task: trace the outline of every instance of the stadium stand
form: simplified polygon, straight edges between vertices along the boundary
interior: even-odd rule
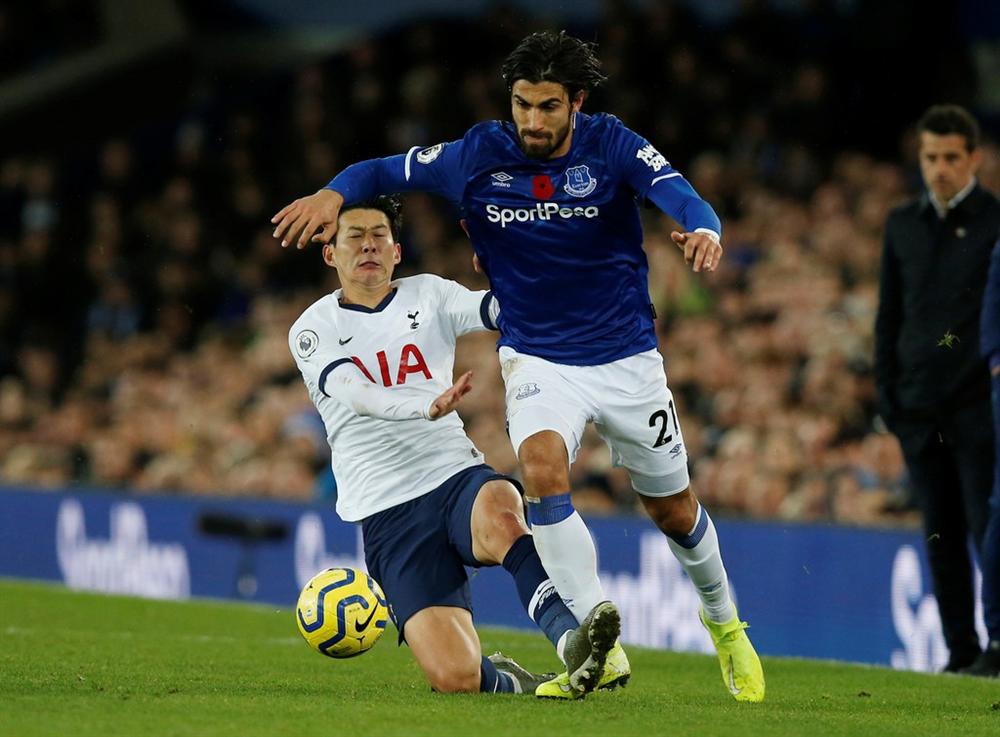
[[[474,121],[507,116],[496,61],[530,26],[513,6],[495,5],[486,20],[417,20],[354,43],[331,57],[291,69],[196,71],[169,113],[110,126],[105,134],[0,158],[0,478],[6,483],[305,499],[336,494],[323,431],[287,352],[286,329],[309,302],[335,287],[316,250],[286,253],[270,238],[269,217],[287,198],[316,188],[347,163],[453,137]],[[759,2],[711,32],[681,4],[608,2],[595,35],[613,83],[586,106],[611,111],[648,135],[723,216],[727,254],[720,272],[709,278],[689,273],[669,240],[670,223],[650,210],[647,225],[650,280],[670,382],[679,401],[699,496],[722,515],[867,524],[913,524],[899,448],[875,418],[870,362],[881,230],[887,211],[917,185],[913,169],[892,163],[897,152],[858,145],[864,122],[838,115],[853,73],[836,62],[849,22],[828,3],[813,3],[824,16],[780,13]],[[429,270],[482,289],[455,214],[430,197],[406,199],[403,274]],[[472,437],[498,470],[513,471],[515,462],[504,432],[503,390],[489,335],[465,338],[456,370],[476,369],[475,389],[460,410]],[[606,451],[595,435],[587,442],[573,471],[577,509],[612,513],[635,504],[626,475],[610,467]],[[997,148],[988,143],[982,182],[1000,188]],[[879,132],[912,118],[904,104],[892,121],[877,120]],[[22,54],[0,68],[4,74],[28,64]],[[905,138],[904,151],[912,164],[912,140]]]

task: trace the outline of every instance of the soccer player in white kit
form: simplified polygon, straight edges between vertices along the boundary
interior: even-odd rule
[[[540,685],[560,686],[572,675],[580,684],[573,697],[594,689],[603,674],[606,658],[621,630],[618,610],[609,602],[598,603],[579,626],[543,568],[524,519],[521,498],[511,481],[487,466],[453,411],[469,390],[471,371],[452,384],[456,337],[472,331],[494,329],[499,308],[490,291],[473,292],[455,283],[430,274],[392,280],[402,250],[394,238],[399,229],[399,204],[391,197],[381,197],[340,210],[338,237],[323,249],[324,262],[337,269],[342,288],[318,300],[302,314],[289,331],[289,345],[310,395],[324,421],[338,485],[337,512],[345,521],[361,522],[368,569],[385,591],[391,616],[436,692],[484,691],[534,694]],[[533,675],[502,654],[483,658],[471,614],[472,605],[465,568],[499,564],[511,573],[527,613],[552,642],[568,671],[554,684],[555,674]]]
[[[737,701],[760,702],[765,694],[764,672],[732,599],[715,526],[690,487],[685,443],[659,354],[638,205],[648,200],[681,225],[671,236],[695,271],[716,269],[722,255],[720,218],[653,144],[610,114],[581,112],[588,91],[605,81],[592,45],[564,33],[542,32],[529,35],[510,54],[500,70],[510,95],[511,121],[487,121],[471,127],[461,139],[350,165],[318,192],[289,204],[271,219],[281,243],[330,242],[339,208],[383,191],[425,191],[440,194],[459,208],[478,261],[503,309],[499,319],[500,355],[507,392],[507,422],[524,483],[528,514],[541,560],[570,608],[579,619],[604,596],[596,565],[596,550],[585,523],[572,506],[568,474],[587,424],[592,422],[611,449],[613,464],[626,468],[639,499],[694,585],[701,600],[701,619],[713,639],[725,685]],[[631,671],[621,646],[610,653],[604,678],[614,679]]]

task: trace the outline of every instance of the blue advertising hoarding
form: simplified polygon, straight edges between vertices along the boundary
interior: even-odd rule
[[[60,581],[73,588],[163,598],[214,597],[292,605],[301,586],[318,571],[331,566],[364,566],[360,526],[341,521],[331,509],[301,504],[188,497],[125,496],[98,492],[43,492],[25,489],[0,489],[0,576]],[[917,532],[716,520],[724,557],[741,615],[751,623],[753,640],[762,654],[822,658],[887,665],[901,669],[937,671],[947,659],[936,604],[931,595],[921,540]],[[587,519],[599,551],[599,567],[606,592],[623,610],[623,640],[631,644],[685,651],[714,652],[697,619],[698,596],[661,535],[646,519],[635,517],[596,517]],[[477,623],[525,628],[533,626],[521,608],[512,581],[500,567],[473,571],[472,584]],[[234,526],[253,529],[253,541],[228,534]]]

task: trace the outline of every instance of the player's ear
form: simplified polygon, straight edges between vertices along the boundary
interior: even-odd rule
[[[335,249],[333,244],[334,243],[323,245],[322,255],[325,263],[329,266],[336,268],[337,265],[335,255]]]
[[[982,151],[981,147],[977,147],[970,153],[971,165],[971,170],[974,175],[978,170],[982,161]]]
[[[571,102],[571,106],[572,112],[579,112],[581,109],[586,96],[586,90],[580,90],[573,98]]]
[[[401,262],[401,244],[395,242],[394,246],[394,250],[393,263],[397,265]]]

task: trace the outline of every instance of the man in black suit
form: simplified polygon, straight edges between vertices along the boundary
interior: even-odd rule
[[[980,558],[983,576],[982,597],[984,616],[988,637],[988,643],[986,649],[976,662],[961,672],[968,674],[987,677],[1000,677],[1000,463],[995,468],[993,489],[990,501],[990,516],[984,538]],[[991,373],[993,418],[995,439],[1000,446],[1000,240],[992,253],[981,317],[981,354],[988,364]],[[995,452],[1000,459],[1000,447]]]
[[[955,672],[972,664],[982,653],[974,623],[973,569],[968,547],[969,536],[980,551],[988,516],[988,501],[993,481],[994,443],[990,401],[990,373],[979,351],[980,313],[991,251],[1000,231],[1000,202],[978,184],[975,176],[980,160],[978,123],[965,109],[952,105],[931,106],[918,123],[920,167],[926,190],[920,197],[892,211],[886,225],[880,284],[880,301],[875,329],[875,373],[880,412],[890,430],[899,438],[915,496],[921,508],[934,591],[940,611],[945,641],[950,655],[944,671]]]

